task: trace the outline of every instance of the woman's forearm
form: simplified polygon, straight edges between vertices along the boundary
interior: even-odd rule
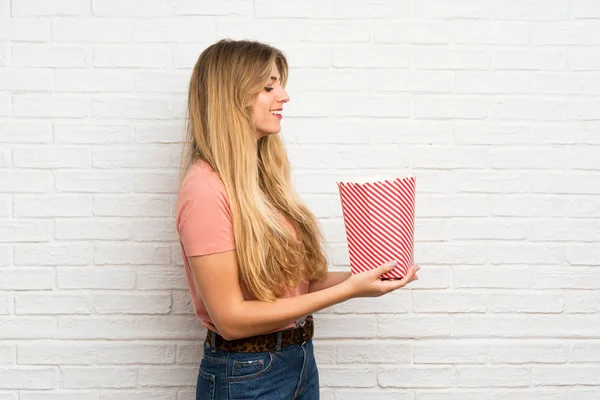
[[[223,332],[224,336],[230,340],[258,335],[268,331],[272,331],[297,320],[309,314],[350,299],[352,296],[347,285],[335,285],[319,291],[295,297],[278,299],[274,302],[254,301],[245,301],[233,312],[231,322],[226,325],[230,327],[229,332]]]
[[[324,278],[320,280],[310,282],[309,293],[316,292],[336,285],[343,282],[351,276],[351,272],[328,272]]]

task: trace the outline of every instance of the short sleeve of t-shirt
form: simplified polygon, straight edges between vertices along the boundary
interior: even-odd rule
[[[177,215],[177,227],[182,245],[186,256],[197,256],[227,251],[235,249],[231,212],[224,187],[218,176],[205,166],[195,169],[184,181],[179,192]]]

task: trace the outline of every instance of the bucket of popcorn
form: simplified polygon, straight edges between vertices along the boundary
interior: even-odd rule
[[[406,275],[413,260],[414,243],[415,198],[416,177],[412,176],[401,178],[351,182],[337,182],[341,201],[343,217],[348,245],[351,269],[352,275],[376,268],[385,263],[397,259],[398,266],[381,277],[388,279],[400,279]]]

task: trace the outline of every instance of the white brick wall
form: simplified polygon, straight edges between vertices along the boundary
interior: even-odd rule
[[[418,178],[416,261],[422,265],[421,279],[406,289],[380,299],[355,299],[318,313],[316,346],[324,400],[597,400],[600,393],[600,2],[591,0],[364,0],[284,1],[262,0],[201,1],[185,0],[0,0],[0,400],[192,400],[204,331],[192,314],[174,222],[179,154],[189,73],[201,50],[221,37],[266,40],[287,52],[291,66],[288,104],[282,135],[287,143],[297,189],[320,219],[331,247],[332,269],[348,270],[348,256],[336,181],[371,174],[415,174]]]

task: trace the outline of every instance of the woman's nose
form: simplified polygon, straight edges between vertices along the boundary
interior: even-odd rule
[[[286,90],[282,88],[281,88],[279,93],[278,94],[278,101],[282,103],[285,103],[291,100]]]

